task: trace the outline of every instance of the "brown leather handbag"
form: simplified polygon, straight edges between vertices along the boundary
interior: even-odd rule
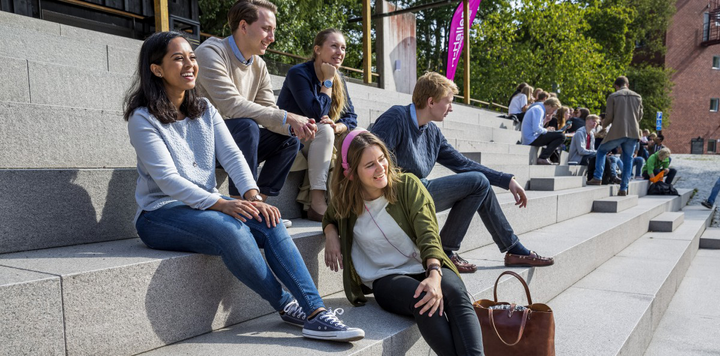
[[[554,339],[555,335],[555,325],[552,309],[545,304],[539,303],[533,304],[528,286],[524,279],[519,275],[511,271],[505,271],[497,278],[494,288],[494,301],[485,299],[476,301],[473,305],[481,325],[484,350],[486,356],[511,356],[515,355],[530,356],[555,356],[555,351]],[[518,279],[524,287],[529,305],[521,306],[511,303],[497,301],[497,286],[500,278],[505,275],[511,275]]]

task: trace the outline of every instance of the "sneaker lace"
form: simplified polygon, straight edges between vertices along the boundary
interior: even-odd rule
[[[458,262],[465,264],[469,264],[469,262],[463,258],[458,255],[459,254],[454,254],[453,258],[454,257]]]
[[[342,321],[337,318],[337,315],[341,315],[345,312],[342,308],[338,308],[333,311],[330,307],[326,312],[321,314],[318,318],[323,321],[325,321],[336,327],[342,328],[346,327]]]
[[[304,320],[306,317],[306,315],[302,308],[297,301],[298,300],[293,300],[293,301],[287,304],[283,309],[285,313],[293,317],[298,318]]]

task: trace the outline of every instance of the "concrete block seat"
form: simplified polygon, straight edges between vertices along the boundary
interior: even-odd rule
[[[709,223],[711,216],[708,211],[697,207],[687,207],[684,211],[686,215],[685,223],[673,232],[650,232],[645,234],[602,265],[549,302],[555,313],[556,327],[556,351],[558,355],[642,355],[647,347],[698,249],[699,238]],[[701,319],[700,315],[713,308],[701,308],[695,313],[688,313],[688,309],[683,309],[680,314],[688,318],[687,322],[673,324],[678,328],[686,329]],[[676,344],[689,352],[694,349],[693,355],[698,355],[697,350],[690,346],[698,337],[694,336]],[[666,344],[667,339],[659,338],[660,344]],[[652,352],[648,355],[659,355],[663,353]],[[687,304],[689,308],[701,304]],[[700,294],[708,295],[704,289]],[[665,353],[676,355],[683,353]]]
[[[365,307],[353,307],[345,300],[344,293],[338,292],[325,297],[326,303],[333,308],[344,308],[344,314],[340,317],[349,324],[366,329],[366,339],[352,344],[322,343],[302,338],[299,330],[281,323],[276,315],[268,315],[148,352],[148,356],[185,354],[202,355],[234,354],[248,352],[261,354],[296,355],[300,353],[358,355],[429,353],[428,347],[420,337],[417,329],[410,319],[393,315],[383,312],[372,299]],[[521,235],[521,239],[527,243],[540,246],[557,260],[554,266],[540,269],[522,268],[513,268],[528,280],[535,301],[546,302],[561,293],[638,239],[647,229],[647,221],[671,206],[671,201],[680,197],[665,197],[661,200],[642,200],[638,206],[620,213],[611,225],[598,218],[597,214],[589,214]],[[502,269],[502,256],[494,245],[466,252],[463,256],[480,267],[478,273],[461,276],[474,298],[491,298],[493,282]],[[517,282],[508,278],[501,281],[498,293],[501,299],[524,303],[524,292]],[[585,227],[578,231],[577,226]]]
[[[701,248],[694,257],[685,275],[654,333],[653,337],[644,354],[646,356],[683,356],[716,355],[720,352],[720,342],[717,337],[717,331],[720,326],[720,313],[717,308],[702,308],[693,313],[687,313],[698,305],[712,305],[720,293],[720,281],[717,277],[717,273],[720,269],[720,251],[714,250],[706,250]]]
[[[649,231],[660,232],[671,232],[678,228],[684,221],[684,213],[680,212],[668,212],[660,215],[654,219],[650,221]]]
[[[597,212],[616,213],[627,209],[637,205],[638,196],[634,195],[629,195],[627,196],[614,196],[596,200],[593,206],[593,211]]]
[[[703,235],[700,240],[700,248],[707,249],[720,249],[720,228],[708,228]]]
[[[568,177],[553,177],[531,178],[530,183],[530,189],[534,190],[547,191],[551,191],[576,188],[583,186],[585,178],[582,176],[570,176]]]

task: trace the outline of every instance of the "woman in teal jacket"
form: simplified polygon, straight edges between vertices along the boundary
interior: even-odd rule
[[[344,170],[333,176],[332,198],[323,220],[323,228],[326,238],[325,255],[326,265],[335,271],[343,268],[343,282],[347,299],[356,306],[367,302],[365,294],[374,293],[375,299],[382,308],[392,313],[413,317],[424,339],[438,355],[482,355],[482,340],[480,326],[471,301],[457,270],[442,249],[433,200],[418,178],[411,174],[402,174],[393,165],[386,147],[375,135],[363,130],[354,130],[344,138],[336,166]]]

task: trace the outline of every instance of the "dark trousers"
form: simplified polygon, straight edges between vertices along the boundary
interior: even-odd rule
[[[584,166],[588,166],[591,158],[594,158],[596,155],[596,153],[592,153],[584,156],[583,155],[579,164]]]
[[[295,137],[281,135],[260,127],[253,119],[241,118],[225,120],[226,125],[239,148],[243,154],[262,194],[269,196],[277,196],[285,182],[300,146],[299,140]],[[238,192],[233,181],[229,178],[229,193],[233,196],[239,196],[246,192]],[[261,173],[258,178],[258,166],[260,162],[265,162]]]
[[[454,251],[458,250],[470,226],[473,216],[477,212],[501,252],[506,252],[516,245],[519,241],[502,210],[495,194],[486,176],[479,172],[464,172],[431,180],[421,179],[433,199],[437,213],[450,209],[447,219],[440,233],[443,248],[447,251]]]
[[[481,330],[479,322],[462,280],[450,269],[443,268],[443,277],[441,283],[441,287],[443,295],[444,311],[443,316],[439,316],[439,308],[432,317],[428,317],[429,310],[422,315],[418,314],[422,307],[416,309],[414,305],[425,296],[424,292],[417,298],[413,298],[414,293],[421,281],[425,278],[424,274],[412,275],[390,275],[374,281],[373,288],[375,299],[383,309],[392,313],[414,318],[424,339],[436,354],[441,356],[450,355],[482,355],[483,351]]]
[[[553,152],[565,141],[565,135],[561,132],[547,132],[540,135],[529,145],[539,147],[546,146],[541,152],[539,158],[544,159],[548,159]]]
[[[673,168],[669,168],[669,172],[664,178],[664,182],[673,184],[672,183],[677,172],[677,170]],[[650,178],[648,173],[643,171],[642,175],[645,180],[649,180]],[[663,170],[661,169],[654,169],[654,175],[660,174],[659,173]]]

